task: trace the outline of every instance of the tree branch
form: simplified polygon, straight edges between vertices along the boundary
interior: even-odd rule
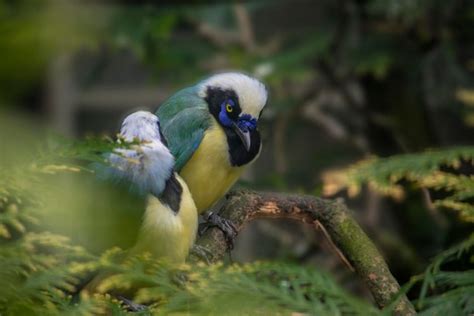
[[[323,226],[334,243],[366,284],[371,292],[378,306],[382,308],[388,305],[401,288],[398,283],[392,275],[385,261],[372,242],[353,218],[345,205],[339,201],[322,199],[311,196],[266,192],[257,192],[244,190],[231,193],[227,195],[227,202],[219,215],[232,221],[236,227],[238,232],[250,221],[257,218],[289,218],[312,224],[318,222]],[[209,262],[215,262],[220,260],[225,256],[227,245],[225,238],[219,229],[210,229],[197,241],[198,245],[206,247],[210,252]],[[397,315],[416,315],[415,309],[404,294],[398,301],[395,310]]]

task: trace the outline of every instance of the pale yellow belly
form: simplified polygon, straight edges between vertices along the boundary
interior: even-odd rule
[[[180,207],[177,215],[167,206],[154,196],[149,196],[141,230],[136,244],[130,252],[132,254],[148,252],[155,257],[173,262],[180,263],[184,262],[193,244],[196,237],[198,221],[196,208],[190,193],[185,183],[178,177],[178,181],[181,183],[183,191],[181,197]]]
[[[230,165],[227,141],[224,131],[215,123],[206,133],[200,145],[196,151],[180,172],[180,176],[184,179],[187,184],[192,195],[199,213],[202,213],[207,210],[226,194],[226,193],[238,179],[243,171],[243,167],[234,167]]]
[[[166,205],[161,202],[158,198],[150,195],[147,200],[147,205],[143,222],[136,244],[127,254],[131,256],[140,254],[149,253],[157,259],[177,264],[184,263],[195,240],[197,231],[198,223],[196,208],[186,185],[178,176],[178,180],[183,188],[181,199],[180,208],[177,215]],[[113,274],[109,272],[100,272],[84,289],[85,292],[92,293],[97,292],[102,281],[107,277]]]

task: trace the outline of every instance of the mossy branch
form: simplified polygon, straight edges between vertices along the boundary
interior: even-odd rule
[[[352,216],[344,203],[334,200],[328,200],[310,196],[280,193],[264,192],[258,192],[243,190],[227,194],[227,201],[220,214],[224,218],[230,219],[236,227],[238,233],[250,221],[256,218],[289,218],[315,225],[319,223],[326,231],[334,244],[353,267],[355,271],[363,280],[371,292],[378,306],[383,309],[390,303],[400,290],[400,286],[391,273],[384,259],[371,241]],[[211,229],[198,239],[197,244],[208,249],[210,254],[209,261],[214,262],[219,261],[224,257],[227,250],[226,240],[222,232],[218,229]],[[412,305],[404,294],[398,301],[395,309],[396,315],[412,315],[416,314]]]

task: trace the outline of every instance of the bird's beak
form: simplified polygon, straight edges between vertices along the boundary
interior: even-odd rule
[[[241,140],[244,145],[246,150],[248,151],[250,150],[251,142],[250,133],[247,129],[247,131],[243,131],[239,128],[237,124],[234,123],[233,122],[232,127]]]

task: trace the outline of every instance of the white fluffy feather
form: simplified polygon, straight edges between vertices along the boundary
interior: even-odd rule
[[[252,117],[257,118],[267,101],[268,94],[264,85],[258,80],[241,73],[223,73],[212,76],[201,83],[199,94],[202,98],[206,97],[207,87],[218,87],[224,90],[233,90],[237,94],[242,113],[250,114]]]
[[[161,142],[158,117],[150,112],[140,111],[127,116],[124,121],[119,135],[127,142],[139,141],[140,144],[134,145],[129,149],[116,149],[114,154],[109,155],[109,161],[113,169],[113,174],[121,180],[128,180],[142,192],[150,192],[156,196],[159,196],[165,188],[165,184],[173,171],[174,163],[174,158],[166,146]]]
[[[159,120],[157,116],[152,113],[145,111],[137,111],[127,116],[124,120],[122,124],[120,132],[120,136],[124,138],[127,142],[131,142],[136,140],[147,142],[157,141],[161,143],[161,139],[159,129]]]

